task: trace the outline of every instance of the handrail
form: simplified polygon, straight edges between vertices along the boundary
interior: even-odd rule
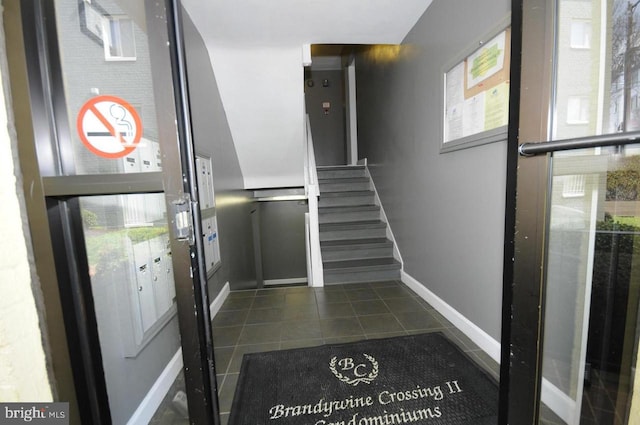
[[[320,248],[318,203],[318,198],[320,194],[319,189],[317,171],[309,115],[305,113],[305,144],[304,149],[305,159],[304,172],[305,190],[308,201],[308,211],[305,223],[305,231],[308,242],[307,257],[309,286],[318,287],[324,286],[322,258]]]
[[[631,144],[640,143],[640,131],[635,132],[619,133],[603,135],[582,137],[580,138],[559,140],[555,141],[531,143],[525,143],[521,144],[518,150],[521,156],[527,157],[559,151],[580,149],[597,147],[620,146]]]
[[[308,176],[310,185],[318,185],[318,179],[314,148],[309,116],[307,113],[306,118],[306,132],[308,164]]]

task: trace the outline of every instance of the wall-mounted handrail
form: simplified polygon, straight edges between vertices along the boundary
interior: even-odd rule
[[[319,189],[315,156],[309,116],[305,113],[305,145],[304,149],[305,159],[304,173],[305,189],[308,201],[308,220],[305,221],[305,231],[309,245],[307,251],[308,274],[309,286],[320,287],[324,286],[322,258],[320,249],[318,199],[320,194]]]
[[[524,143],[520,145],[519,152],[521,156],[532,156],[559,151],[581,149],[597,147],[619,146],[640,143],[640,131],[635,132],[619,133],[594,136],[545,142],[529,143]]]

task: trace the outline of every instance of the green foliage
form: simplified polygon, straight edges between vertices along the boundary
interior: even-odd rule
[[[163,226],[161,227],[140,227],[128,229],[127,234],[129,238],[134,244],[155,238],[164,234],[168,233],[168,228]]]
[[[616,170],[607,173],[607,185],[606,200],[632,201],[637,200],[640,193],[640,156],[633,156],[621,159],[621,166]]]
[[[141,227],[124,229],[108,230],[94,230],[86,232],[86,239],[87,254],[90,267],[97,273],[104,273],[111,272],[119,268],[129,260],[129,249],[128,239],[134,244],[150,240],[169,232],[166,226],[159,227]]]
[[[596,252],[610,252],[615,244],[619,253],[632,254],[634,250],[634,245],[637,246],[640,239],[640,227],[633,224],[625,223],[619,221],[608,215],[604,221],[597,222],[596,227]]]
[[[614,216],[613,219],[614,220],[619,223],[623,225],[626,225],[634,227],[640,229],[640,217],[634,216]]]
[[[82,209],[81,214],[84,226],[87,228],[97,227],[98,225],[98,219],[97,214],[91,211],[86,209]]]

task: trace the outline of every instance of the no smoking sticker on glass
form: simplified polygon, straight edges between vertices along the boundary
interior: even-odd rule
[[[142,135],[142,124],[139,115],[129,103],[118,97],[105,95],[92,98],[83,105],[77,117],[77,130],[81,140],[85,147],[98,156],[106,158],[121,158],[135,150],[139,143]]]

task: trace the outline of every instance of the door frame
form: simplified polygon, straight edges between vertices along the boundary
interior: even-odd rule
[[[499,420],[500,424],[538,424],[540,396],[544,306],[544,270],[548,215],[546,210],[549,193],[549,175],[550,163],[548,155],[524,159],[519,154],[519,146],[524,143],[550,139],[550,109],[553,96],[552,89],[553,61],[549,60],[553,53],[554,30],[547,27],[555,18],[547,0],[512,0],[512,42],[508,139],[504,258]],[[527,120],[521,120],[520,116],[527,116]]]
[[[145,2],[148,16],[164,17],[164,21],[148,26],[149,34],[150,49],[169,49],[171,68],[157,71],[166,96],[158,104],[175,109],[179,143],[160,140],[163,150],[163,172],[93,176],[56,175],[60,168],[73,166],[64,146],[57,152],[55,145],[70,139],[53,3],[47,0],[8,1],[4,6],[4,19],[7,36],[7,53],[20,159],[27,210],[46,318],[45,334],[49,347],[54,400],[70,402],[71,423],[110,424],[110,414],[99,344],[78,196],[136,193],[165,193],[167,209],[183,199],[189,206],[194,236],[201,233],[195,165],[195,156],[191,135],[188,92],[179,0],[165,0],[161,2]],[[220,424],[203,244],[201,238],[179,239],[169,216],[169,223],[186,389],[191,424]]]
[[[506,198],[500,383],[500,401],[499,424],[538,424],[541,411],[542,367],[544,332],[547,259],[552,179],[552,152],[586,148],[635,144],[640,143],[640,132],[621,133],[551,141],[555,96],[557,14],[558,0],[512,0],[512,50]]]

